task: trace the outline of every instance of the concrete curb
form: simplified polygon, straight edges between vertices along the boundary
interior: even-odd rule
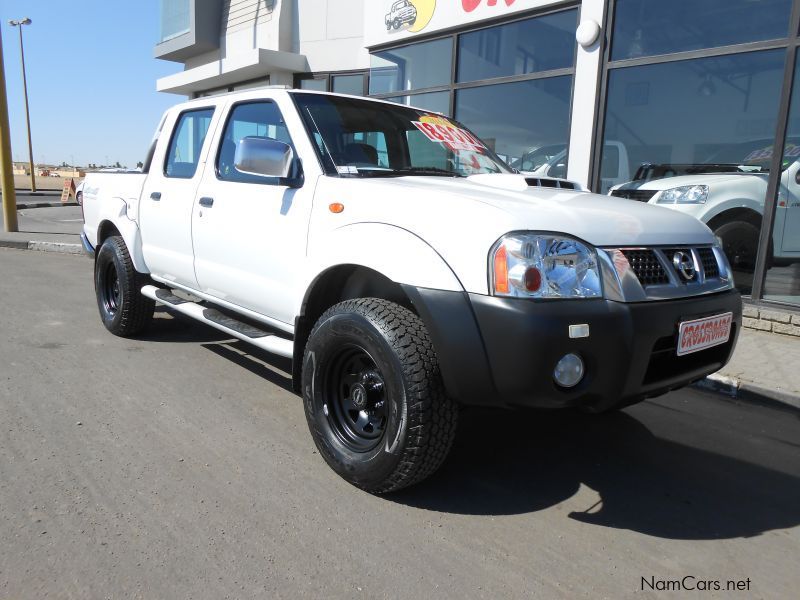
[[[36,208],[56,207],[73,206],[80,206],[75,202],[67,202],[63,203],[59,201],[54,202],[40,202],[18,203],[17,206],[17,210],[31,209]]]
[[[767,406],[778,409],[794,412],[800,412],[800,395],[776,389],[765,388],[754,383],[718,374],[713,374],[693,384],[693,387],[707,391],[715,392],[734,400]]]
[[[83,245],[79,244],[59,242],[40,241],[8,240],[4,240],[0,239],[0,247],[28,250],[80,255],[84,253]]]

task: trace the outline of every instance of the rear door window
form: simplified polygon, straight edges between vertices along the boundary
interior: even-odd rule
[[[173,132],[166,158],[164,169],[165,177],[190,179],[195,175],[200,155],[214,112],[213,107],[183,112],[179,117]]]

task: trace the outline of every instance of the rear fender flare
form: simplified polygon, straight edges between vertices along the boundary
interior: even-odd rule
[[[120,197],[103,199],[103,209],[100,215],[98,228],[95,238],[95,247],[100,246],[100,233],[106,223],[111,223],[119,232],[125,242],[136,270],[141,273],[150,273],[143,256],[141,235],[137,223],[128,217],[128,203]]]

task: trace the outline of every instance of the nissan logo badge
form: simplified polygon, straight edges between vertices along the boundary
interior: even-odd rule
[[[672,262],[678,273],[687,281],[693,280],[696,274],[696,270],[694,265],[694,261],[690,253],[682,251],[677,251],[673,256]]]

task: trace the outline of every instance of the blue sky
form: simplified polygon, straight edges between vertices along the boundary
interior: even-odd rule
[[[181,64],[153,59],[153,53],[159,30],[159,0],[79,0],[72,2],[61,0],[0,0],[0,12],[13,160],[27,161],[28,154],[25,122],[18,31],[7,22],[30,16],[32,24],[24,27],[23,36],[35,162],[88,164],[119,163],[133,168],[143,158],[160,116],[166,108],[181,101],[185,97],[155,92],[156,79],[183,69]]]

